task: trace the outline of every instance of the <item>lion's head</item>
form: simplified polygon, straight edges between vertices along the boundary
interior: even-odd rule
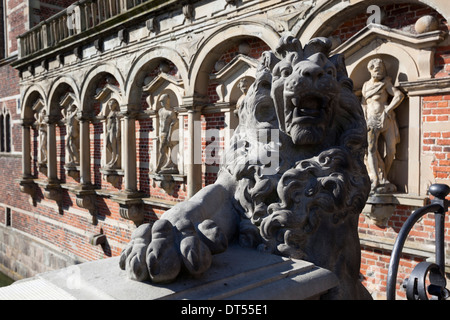
[[[359,272],[360,252],[357,230],[358,218],[370,191],[370,181],[363,161],[366,145],[366,124],[360,102],[352,92],[353,84],[347,74],[343,57],[339,55],[329,56],[331,45],[326,38],[315,38],[302,48],[298,39],[289,36],[281,39],[276,52],[265,52],[262,56],[255,80],[241,106],[239,112],[240,123],[232,139],[233,144],[226,153],[223,169],[228,171],[236,180],[235,198],[242,216],[240,235],[241,244],[284,255],[308,260],[335,272],[341,280],[357,281]],[[275,161],[259,161],[265,152],[277,157],[276,171],[264,171]],[[274,130],[278,133],[274,142]]]

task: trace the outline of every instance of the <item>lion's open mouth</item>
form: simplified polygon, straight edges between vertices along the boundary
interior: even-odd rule
[[[329,103],[329,99],[325,95],[314,92],[293,96],[288,103],[286,115],[286,120],[293,123],[300,123],[313,121],[314,122],[320,120],[324,117],[324,113],[328,108]]]

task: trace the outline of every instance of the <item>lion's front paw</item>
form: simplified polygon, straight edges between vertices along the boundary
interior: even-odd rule
[[[134,231],[130,243],[123,251],[120,258],[120,267],[127,271],[128,277],[135,280],[142,281],[150,279],[157,283],[173,281],[183,268],[191,275],[197,276],[209,269],[212,261],[212,255],[226,250],[228,243],[227,238],[213,220],[206,220],[196,227],[190,220],[179,220],[174,227],[169,220],[162,219],[155,222],[152,226],[148,224],[142,225]]]
[[[151,232],[152,228],[150,224],[143,224],[136,229],[133,233],[130,241],[126,248],[121,253],[119,265],[121,269],[126,270],[129,278],[135,280],[139,281],[143,281],[147,280],[149,276],[145,259],[146,255],[147,248],[151,240]]]

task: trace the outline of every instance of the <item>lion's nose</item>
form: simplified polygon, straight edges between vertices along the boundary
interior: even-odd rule
[[[309,64],[303,68],[301,72],[302,76],[309,78],[314,82],[315,81],[322,77],[324,74],[324,70],[320,66],[313,64]]]

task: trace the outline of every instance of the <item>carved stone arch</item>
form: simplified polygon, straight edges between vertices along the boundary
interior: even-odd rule
[[[80,99],[80,91],[79,87],[76,82],[72,77],[66,76],[60,76],[51,84],[48,96],[49,103],[50,113],[55,113],[54,109],[62,107],[60,105],[61,100],[68,91],[73,93],[74,102],[77,106],[81,106]]]
[[[357,0],[343,3],[341,0],[333,0],[331,1],[324,1],[321,5],[317,5],[310,10],[307,17],[298,24],[293,32],[293,34],[300,39],[301,43],[306,43],[312,38],[320,36],[329,36],[342,23],[346,21],[349,17],[366,11],[369,5],[381,5],[392,4],[392,1],[382,0],[369,1],[365,0]],[[401,0],[394,2],[397,4],[405,3],[414,4],[419,4],[433,8],[447,20],[450,20],[450,7],[446,0]]]
[[[123,98],[123,91],[125,87],[125,83],[124,78],[120,71],[112,64],[106,63],[94,67],[88,72],[83,80],[81,87],[81,92],[80,99],[82,111],[88,113],[92,112],[94,97],[98,94],[97,89],[99,89],[99,82],[106,79],[108,77],[112,77],[118,86],[121,90]],[[122,98],[121,99],[120,103],[126,103],[126,99]]]
[[[56,153],[61,155],[58,162],[58,168],[59,180],[68,182],[64,174],[66,174],[77,180],[79,179],[80,161],[80,125],[78,117],[78,113],[81,109],[79,88],[74,79],[67,76],[61,76],[54,81],[50,89],[49,98],[49,104],[50,114],[54,117],[59,128],[59,138],[61,142],[59,145],[60,150]],[[55,137],[51,143],[56,143],[56,134]]]
[[[147,85],[146,81],[147,73],[152,70],[158,67],[160,63],[167,60],[177,68],[179,81],[180,79],[182,83],[188,83],[187,65],[179,53],[170,48],[164,47],[155,47],[139,56],[133,63],[130,69],[131,70],[127,77],[125,90],[127,99],[128,99],[127,103],[131,105],[140,105],[141,101],[143,87]]]
[[[190,109],[188,116],[188,126],[190,135],[187,162],[188,195],[191,196],[201,189],[202,181],[202,169],[198,159],[196,159],[198,153],[193,142],[195,123],[201,120],[201,114],[200,110],[208,103],[208,92],[210,85],[210,76],[214,69],[216,64],[225,52],[240,44],[245,40],[250,39],[258,39],[265,43],[269,49],[275,50],[278,44],[281,35],[267,22],[243,21],[229,23],[219,27],[201,41],[197,46],[197,51],[191,58],[191,63],[189,71],[189,82],[185,86],[186,93],[185,106]],[[217,110],[225,114],[225,120],[224,127],[231,129],[235,126],[231,122],[236,121],[237,117],[233,115],[230,106],[226,106],[226,110],[221,110],[219,105],[213,105],[213,109]],[[231,130],[225,130],[225,145],[231,135]],[[215,169],[213,166],[209,166],[213,174]],[[220,155],[220,150],[218,153],[214,152],[215,155]],[[208,112],[212,112],[211,108]],[[216,161],[216,157],[212,161]]]
[[[254,21],[246,21],[244,22],[232,23],[218,29],[212,34],[204,40],[194,58],[192,66],[189,71],[189,77],[190,81],[186,88],[187,95],[192,95],[196,94],[205,95],[210,73],[217,61],[224,51],[246,38],[259,38],[268,45],[274,51],[279,41],[280,34],[267,24],[252,22]]]
[[[171,107],[174,112],[175,121],[169,134],[172,139],[176,133],[176,138],[183,137],[183,131],[178,130],[179,124],[184,122],[185,112],[179,112],[185,95],[184,84],[188,81],[187,66],[186,62],[177,50],[163,46],[157,46],[143,53],[132,63],[131,70],[128,74],[126,84],[127,107],[130,112],[129,129],[128,133],[130,140],[139,141],[140,145],[132,154],[138,154],[140,159],[149,159],[145,161],[139,161],[140,166],[148,167],[153,182],[164,180],[163,187],[168,193],[172,193],[174,175],[184,175],[183,161],[177,162],[178,167],[173,170],[165,170],[164,175],[156,174],[160,148],[159,120],[160,98],[163,94],[169,94]],[[138,122],[151,120],[151,130],[148,132],[135,129],[135,118]],[[173,154],[178,158],[183,159],[184,154],[179,154],[177,150],[183,151],[184,147],[179,147]],[[127,157],[130,163],[136,165],[136,158]],[[179,138],[180,144],[185,139]],[[185,178],[180,178],[182,182]],[[137,169],[133,166],[132,170]]]
[[[35,84],[27,88],[25,92],[22,94],[21,101],[23,101],[23,104],[21,112],[21,119],[28,121],[34,121],[34,115],[33,106],[39,99],[42,100],[42,103],[45,107],[47,104],[47,96],[43,88],[39,85]]]

